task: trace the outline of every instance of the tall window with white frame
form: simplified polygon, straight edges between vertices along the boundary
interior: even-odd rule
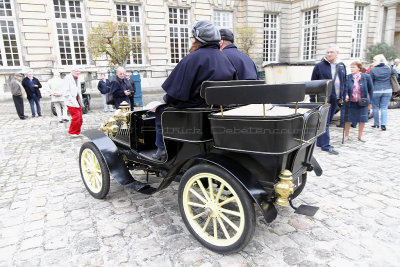
[[[86,65],[88,62],[85,44],[85,40],[84,17],[82,11],[82,5],[81,1],[53,0],[58,44],[60,61],[61,65]]]
[[[215,25],[217,29],[229,29],[233,31],[233,25],[232,12],[218,11],[214,11],[214,25]]]
[[[278,46],[279,38],[279,23],[278,18],[279,20],[278,14],[265,13],[264,16],[264,36],[263,57],[263,61],[266,62],[273,62],[278,61],[278,50],[279,44]]]
[[[117,18],[117,22],[127,23],[127,33],[130,39],[134,40],[136,49],[132,50],[130,57],[127,62],[128,65],[137,64],[143,64],[142,41],[141,31],[142,27],[141,23],[140,8],[138,5],[117,4],[116,6]]]
[[[187,9],[175,8],[169,8],[169,23],[170,39],[170,43],[171,63],[177,63],[187,54],[189,47],[189,34],[190,30],[189,25],[189,15]]]
[[[317,39],[318,19],[318,9],[314,9],[306,11],[305,11],[303,15],[303,22],[302,55],[302,59],[305,60],[312,60],[316,58]]]
[[[360,5],[356,5],[354,11],[353,27],[352,32],[352,41],[351,58],[361,58],[361,54],[363,41],[365,18],[365,6]]]
[[[15,15],[11,0],[0,0],[0,25],[1,29],[0,42],[0,67],[7,67],[20,66],[21,64],[20,58],[19,43],[17,39],[16,30],[17,29]]]

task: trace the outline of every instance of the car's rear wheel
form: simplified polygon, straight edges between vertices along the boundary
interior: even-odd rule
[[[232,253],[241,250],[252,238],[255,228],[255,214],[253,202],[247,192],[237,180],[228,173],[219,167],[203,164],[190,168],[182,177],[179,189],[178,198],[180,213],[187,228],[196,239],[207,248],[218,253]]]
[[[110,187],[110,176],[108,168],[103,157],[97,147],[91,142],[85,142],[82,146],[80,150],[79,159],[80,170],[82,179],[86,188],[89,192],[94,198],[101,199],[105,198],[109,191]]]

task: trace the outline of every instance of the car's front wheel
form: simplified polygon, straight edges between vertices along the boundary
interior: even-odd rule
[[[178,196],[179,207],[181,215],[186,226],[193,236],[202,244],[210,250],[220,253],[232,253],[241,250],[252,238],[255,228],[255,214],[253,202],[249,195],[238,181],[231,175],[222,169],[215,166],[204,164],[191,167],[182,177],[180,184]]]
[[[80,150],[79,157],[79,161],[81,176],[83,181],[86,188],[89,192],[94,198],[101,199],[105,198],[109,191],[110,187],[110,176],[108,168],[102,155],[96,146],[91,142],[87,142],[82,145]]]

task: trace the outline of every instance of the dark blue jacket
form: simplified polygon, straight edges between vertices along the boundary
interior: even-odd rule
[[[110,91],[113,95],[115,104],[114,104],[116,108],[118,108],[121,102],[125,101],[130,104],[129,97],[130,96],[126,96],[124,92],[127,90],[132,91],[132,88],[129,81],[125,80],[127,79],[125,78],[121,81],[117,76],[115,80],[111,82]]]
[[[391,69],[391,68],[382,63],[378,65],[371,69],[370,73],[372,80],[374,84],[374,89],[376,92],[381,91],[387,89],[392,89],[392,86],[390,81],[391,77],[391,75],[394,75],[397,79],[398,75],[394,68]]]
[[[22,85],[24,88],[26,92],[28,100],[30,100],[33,96],[33,92],[29,84],[29,79],[30,78],[26,77],[22,80]],[[39,89],[40,88],[42,88],[42,86],[38,79],[34,77],[33,77],[32,81],[34,85],[38,85],[38,87],[34,87],[35,94],[38,98],[42,98],[41,93]]]
[[[200,97],[200,89],[203,81],[219,81],[236,80],[236,72],[234,67],[223,53],[219,49],[219,44],[216,42],[201,45],[199,49],[185,56],[177,65],[163,84],[162,87],[167,93],[164,97],[164,101],[170,106],[178,108],[182,108],[203,107],[207,106],[204,99]]]
[[[324,60],[315,65],[313,71],[311,79],[312,80],[333,79],[331,70],[331,66],[329,62],[324,57]],[[346,70],[345,65],[341,62],[337,64],[337,74],[339,78],[340,84],[340,96],[338,97],[336,96],[335,87],[334,89],[335,84],[333,84],[331,95],[332,99],[334,97],[341,99],[344,99],[344,91],[346,79]]]
[[[100,94],[105,94],[109,92],[110,90],[110,86],[111,84],[109,80],[107,78],[106,81],[100,80],[98,84],[98,90],[102,93]]]
[[[238,80],[256,80],[258,79],[256,66],[249,56],[248,56],[237,49],[237,47],[233,44],[229,44],[231,45],[226,46],[222,51],[227,57],[235,68],[237,72]]]
[[[370,75],[365,73],[361,73],[361,78],[359,82],[361,95],[362,98],[365,98],[369,97],[370,101],[371,102],[373,95],[374,86]],[[346,82],[345,91],[344,95],[349,97],[349,101],[350,101],[352,92],[352,90],[354,83],[353,74],[348,74],[347,77]]]

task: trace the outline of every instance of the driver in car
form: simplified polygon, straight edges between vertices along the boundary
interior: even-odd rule
[[[152,159],[163,160],[166,155],[165,148],[162,136],[161,123],[161,115],[166,107],[173,107],[181,109],[190,108],[207,107],[205,101],[200,95],[200,89],[203,81],[217,81],[236,80],[237,75],[234,67],[223,53],[219,49],[220,47],[219,42],[221,38],[219,30],[209,21],[205,20],[196,22],[192,30],[192,47],[189,54],[182,59],[173,70],[162,86],[166,93],[163,98],[166,104],[158,107],[156,111],[156,140],[157,152],[152,155]]]

